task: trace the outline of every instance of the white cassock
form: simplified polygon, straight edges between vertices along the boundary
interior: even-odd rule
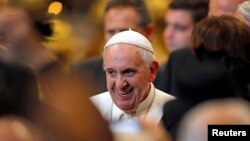
[[[117,121],[123,119],[140,118],[144,120],[149,120],[153,121],[157,124],[158,124],[161,118],[163,113],[162,108],[164,103],[174,99],[176,98],[172,96],[155,88],[153,84],[151,84],[150,91],[147,97],[143,102],[139,104],[138,108],[136,109],[136,113],[132,115],[125,113],[114,104],[108,91],[91,97],[90,99],[92,102],[97,108],[105,119],[110,122]]]

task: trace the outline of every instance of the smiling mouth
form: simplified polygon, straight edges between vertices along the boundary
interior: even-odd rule
[[[123,95],[125,95],[131,93],[133,90],[133,88],[130,89],[126,91],[121,91],[117,90],[116,93]]]
[[[131,98],[132,97],[132,93],[130,93],[134,90],[132,89],[130,89],[126,91],[116,91],[116,93],[119,99],[122,100],[126,100]]]

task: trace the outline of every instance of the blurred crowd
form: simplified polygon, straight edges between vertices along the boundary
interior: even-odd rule
[[[208,125],[250,125],[250,0],[106,0],[0,0],[0,140],[8,141],[128,141],[208,141]]]

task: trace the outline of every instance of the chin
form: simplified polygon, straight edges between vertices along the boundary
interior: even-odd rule
[[[121,109],[125,112],[128,113],[132,113],[136,111],[136,109],[134,108],[130,108],[132,109]]]
[[[128,113],[131,112],[132,112],[136,109],[134,105],[127,105],[129,106],[121,105],[117,105],[120,109]]]

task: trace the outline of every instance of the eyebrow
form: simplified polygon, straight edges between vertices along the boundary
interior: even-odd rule
[[[137,70],[133,68],[127,68],[121,72],[124,73],[130,71],[137,72]]]
[[[111,70],[115,70],[112,68],[105,68],[104,66],[103,70],[104,68],[104,71]]]
[[[123,73],[127,71],[132,71],[136,72],[137,70],[134,68],[127,68],[121,71]],[[114,70],[116,69],[110,68],[104,68],[105,72],[107,70]]]

